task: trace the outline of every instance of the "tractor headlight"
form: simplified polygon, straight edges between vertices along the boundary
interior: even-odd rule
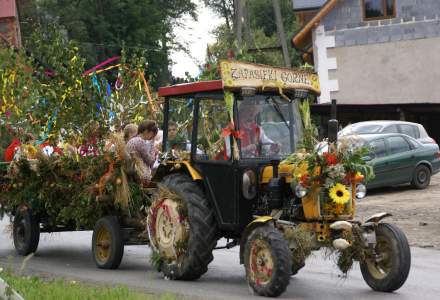
[[[307,189],[300,184],[297,184],[295,188],[295,193],[298,198],[303,198],[307,193]]]
[[[357,199],[361,199],[365,197],[367,192],[366,186],[364,184],[360,183],[356,185],[356,197]]]

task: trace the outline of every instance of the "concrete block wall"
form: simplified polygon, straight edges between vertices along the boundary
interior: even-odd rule
[[[321,22],[325,29],[327,35],[331,35],[335,36],[335,47],[347,47],[351,46],[392,42],[418,39],[440,37],[440,0],[396,0],[396,18],[383,20],[365,21],[363,19],[361,4],[362,0],[340,0],[336,6]]]

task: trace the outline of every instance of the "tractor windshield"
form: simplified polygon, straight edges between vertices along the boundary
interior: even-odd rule
[[[238,103],[238,121],[241,134],[240,145],[241,143],[241,158],[254,158],[269,159],[276,158],[283,159],[294,151],[297,144],[301,142],[303,133],[301,120],[296,101],[288,101],[277,95],[254,95],[256,96],[244,97]]]

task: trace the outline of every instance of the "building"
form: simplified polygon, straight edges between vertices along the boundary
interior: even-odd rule
[[[339,118],[345,123],[371,119],[399,119],[422,123],[434,138],[440,139],[440,127],[435,126],[436,119],[440,114],[440,21],[440,1],[436,0],[294,0],[294,9],[303,28],[292,38],[293,46],[304,53],[303,57],[313,64],[320,79],[322,94],[319,100],[320,105],[315,105],[314,111],[324,116],[328,113],[328,103],[333,99],[337,99],[339,106]]]
[[[11,44],[17,47],[21,47],[21,37],[17,5],[15,0],[0,0],[0,44]]]

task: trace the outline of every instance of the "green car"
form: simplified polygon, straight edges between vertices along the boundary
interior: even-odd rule
[[[401,184],[410,183],[417,189],[424,189],[429,185],[431,176],[440,171],[440,157],[439,146],[436,144],[422,144],[413,138],[403,134],[362,134],[350,137],[356,139],[356,143],[371,149],[370,154],[363,159],[373,166],[375,178],[366,184],[368,189]]]

